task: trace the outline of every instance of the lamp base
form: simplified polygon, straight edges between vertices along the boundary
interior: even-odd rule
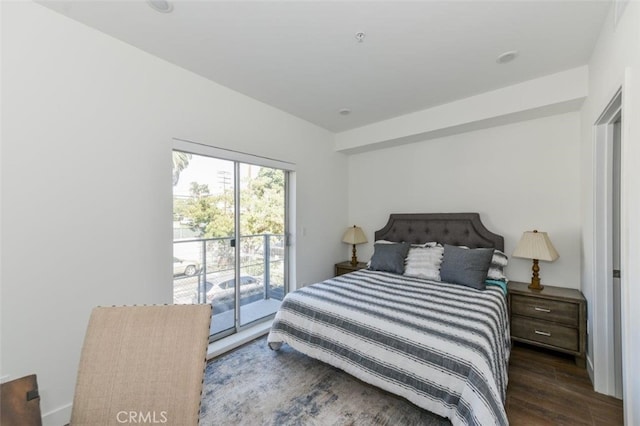
[[[528,288],[536,291],[540,291],[545,287],[540,284],[539,271],[538,259],[533,259],[533,264],[532,269],[533,273],[530,285],[529,284]]]
[[[532,283],[529,284],[528,288],[532,290],[539,291],[540,291],[545,287],[538,282],[536,285],[533,281]]]
[[[356,254],[356,246],[354,243],[352,250],[352,252],[351,265],[355,267],[356,265],[357,267],[358,262]]]

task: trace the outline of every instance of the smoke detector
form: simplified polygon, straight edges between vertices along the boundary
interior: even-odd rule
[[[148,5],[153,9],[161,13],[168,13],[172,12],[173,8],[173,5],[167,0],[147,0]]]
[[[497,57],[496,62],[499,64],[504,64],[512,61],[517,57],[518,53],[518,51],[514,50],[512,51],[508,51],[503,53]]]

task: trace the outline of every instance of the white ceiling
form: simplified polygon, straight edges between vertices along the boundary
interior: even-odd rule
[[[65,2],[43,1],[44,5],[159,57],[244,94],[335,132],[346,130],[586,64],[610,5],[611,1],[424,1],[420,2],[306,1],[201,1],[173,0],[173,13],[164,14],[151,9],[145,1],[90,1]],[[496,62],[497,55],[510,50],[520,51],[516,61],[501,65]],[[354,37],[357,32],[367,33],[363,43],[358,43]],[[345,117],[337,112],[346,107],[353,112]]]

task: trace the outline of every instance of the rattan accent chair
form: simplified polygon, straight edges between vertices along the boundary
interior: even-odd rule
[[[77,426],[117,425],[139,423],[145,424],[194,425],[199,424],[199,414],[212,309],[210,304],[195,305],[170,305],[107,307],[99,307],[92,310],[82,350],[75,391],[70,425]]]

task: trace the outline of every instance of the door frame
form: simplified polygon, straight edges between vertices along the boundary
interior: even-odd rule
[[[293,205],[291,201],[294,179],[296,168],[294,163],[217,147],[203,143],[190,141],[185,139],[173,138],[172,151],[176,150],[233,162],[234,176],[234,222],[234,237],[236,244],[234,253],[235,259],[234,275],[237,283],[240,283],[241,270],[240,255],[241,240],[240,215],[236,213],[240,211],[240,199],[239,195],[240,187],[240,177],[239,168],[241,163],[283,170],[285,174],[285,201],[284,206],[285,212],[284,219],[285,233],[284,286],[284,294],[287,294],[291,286],[290,280],[295,273],[295,262],[291,242],[291,225],[295,226]],[[251,328],[257,323],[273,319],[275,313],[267,316],[259,320],[241,325],[241,314],[239,292],[240,285],[238,284],[236,290],[234,300],[234,327],[216,334],[215,341]]]
[[[592,361],[592,377],[595,391],[619,398],[623,397],[622,387],[615,373],[615,354],[613,350],[615,334],[614,328],[613,259],[613,250],[611,238],[613,227],[613,158],[614,124],[621,116],[622,124],[620,131],[620,229],[620,268],[622,272],[620,282],[621,300],[624,300],[627,281],[625,272],[627,263],[626,248],[626,235],[625,199],[624,158],[625,146],[624,87],[620,86],[594,124],[593,163],[593,180],[594,246],[592,263],[594,279],[592,285],[593,302],[591,309],[593,344],[591,349]],[[624,349],[626,314],[623,301],[620,308],[621,342],[622,373],[624,378],[625,364]]]

